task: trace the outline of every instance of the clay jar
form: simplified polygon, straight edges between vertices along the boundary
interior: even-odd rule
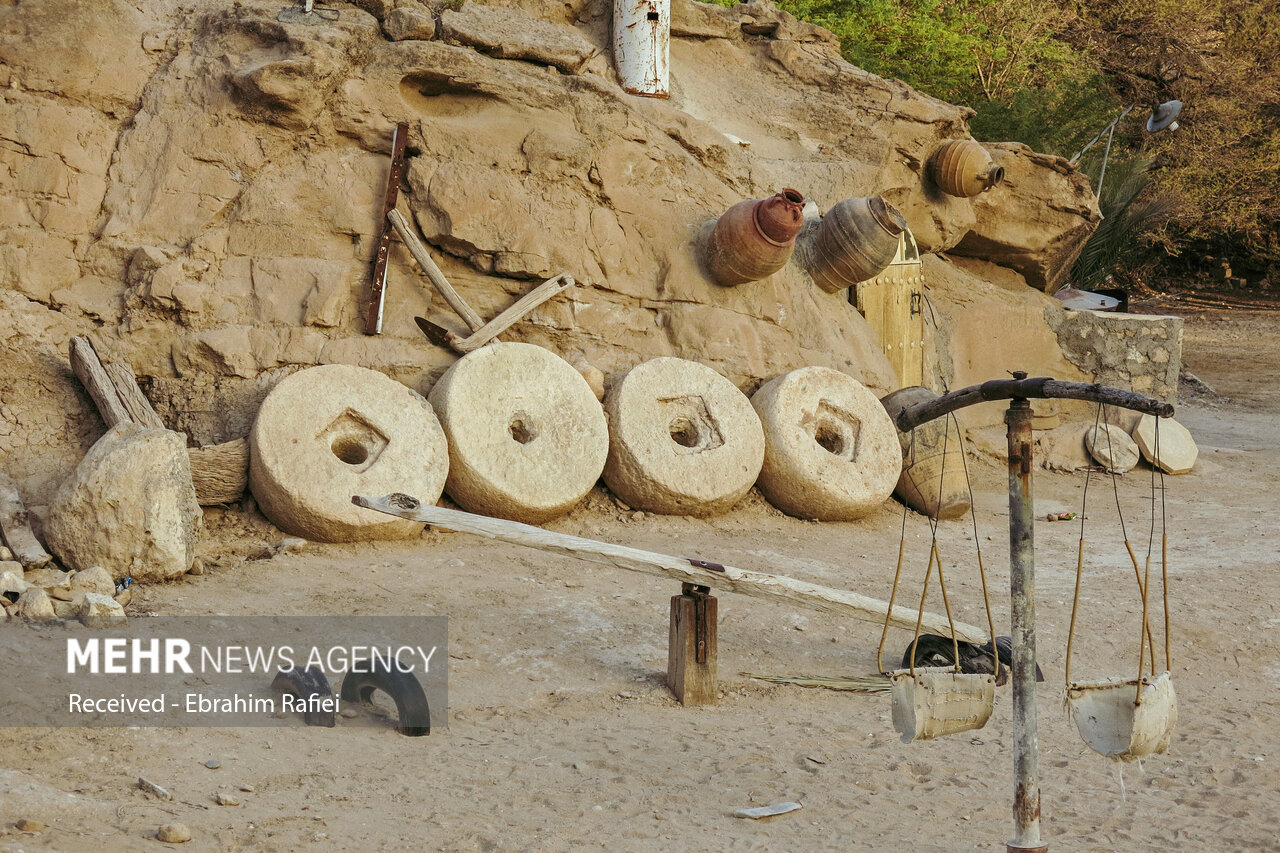
[[[713,280],[724,286],[733,286],[765,278],[782,268],[789,260],[794,250],[795,239],[803,224],[804,196],[796,190],[788,188],[767,199],[744,200],[733,205],[721,215],[704,246],[702,257],[705,268]]]
[[[919,426],[912,432],[898,432],[903,452],[903,471],[895,488],[895,495],[913,509],[932,518],[951,519],[964,515],[970,508],[969,486],[960,436],[950,417],[943,417]],[[882,398],[881,402],[892,421],[906,408],[935,399],[939,396],[920,385],[897,390]]]
[[[994,164],[985,148],[974,140],[953,140],[940,145],[930,157],[928,163],[928,173],[933,182],[945,193],[959,197],[974,197],[992,188],[1003,180],[1004,168]]]
[[[900,234],[908,227],[901,213],[879,196],[843,200],[832,207],[823,218],[814,241],[809,271],[817,284],[827,293],[834,293],[876,276],[890,264],[898,247]]]

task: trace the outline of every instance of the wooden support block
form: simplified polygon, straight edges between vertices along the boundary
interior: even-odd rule
[[[668,671],[668,685],[678,701],[685,705],[716,704],[718,696],[717,675],[717,599],[709,593],[709,588],[685,583],[682,595],[672,596],[670,612]]]
[[[5,474],[0,473],[0,541],[7,545],[15,560],[26,569],[35,569],[46,565],[53,560],[36,538],[30,527],[26,510],[14,481]]]

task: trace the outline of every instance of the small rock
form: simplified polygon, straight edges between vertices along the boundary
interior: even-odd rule
[[[51,592],[55,588],[60,587],[64,589],[69,588],[70,573],[50,568],[39,568],[28,570],[23,576],[24,580],[32,586],[39,587]],[[0,567],[0,569],[7,569],[10,567]]]
[[[339,715],[347,719],[352,719],[358,716],[360,714],[356,709],[348,707],[344,707],[339,711]]]
[[[223,806],[236,806],[240,805],[240,800],[232,795],[226,794],[220,792],[215,795],[214,799],[217,804]]]
[[[117,592],[114,597],[116,602],[122,607],[126,607],[131,602],[133,595],[133,591],[132,587],[126,587]]]
[[[51,602],[53,606],[57,618],[63,620],[77,620],[83,604],[83,592],[69,601],[60,600],[51,598]]]
[[[112,596],[89,592],[85,594],[78,612],[78,618],[87,628],[108,628],[126,625],[127,619],[123,608]]]
[[[23,818],[17,821],[15,827],[19,830],[25,832],[41,832],[48,827],[44,824],[37,821]]]
[[[31,588],[21,594],[17,601],[15,614],[30,623],[40,624],[54,621],[58,618],[48,594],[43,589]]]
[[[94,593],[105,596],[114,596],[116,591],[116,585],[112,575],[107,569],[96,566],[74,574],[70,581],[70,588],[73,592],[78,590],[88,593]]]
[[[248,784],[244,784],[238,787],[241,792],[246,792],[251,793],[255,790],[253,785]]]
[[[13,553],[6,547],[0,544],[0,563],[14,560],[13,559]]]
[[[383,30],[392,41],[415,40],[429,41],[435,37],[436,28],[434,16],[423,10],[402,7],[390,11],[382,21]]]
[[[222,766],[222,762],[217,759],[210,759],[204,763],[204,766],[209,769],[217,769]]]
[[[191,840],[192,836],[191,830],[184,824],[178,823],[163,824],[158,828],[156,836],[157,840],[168,843],[183,843]]]
[[[18,566],[17,571],[8,570],[6,566],[0,565],[0,588],[0,596],[8,594],[21,595],[33,586],[24,579],[20,566],[15,563],[10,565]]]
[[[295,537],[290,537],[282,540],[276,547],[276,553],[289,553],[301,551],[307,544],[307,540]]]

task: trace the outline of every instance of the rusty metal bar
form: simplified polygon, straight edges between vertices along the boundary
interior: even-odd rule
[[[1032,410],[1028,399],[1013,399],[1006,413],[1008,449],[1011,621],[1015,788],[1014,801],[1015,839],[1007,844],[1008,853],[1047,852],[1040,838],[1040,794],[1038,772],[1038,742],[1036,692],[1036,649],[1034,583],[1034,510],[1032,483]]]
[[[904,432],[961,408],[983,402],[1010,399],[1038,399],[1051,398],[1083,400],[1116,406],[1165,418],[1174,416],[1174,407],[1170,404],[1145,395],[1095,383],[1066,382],[1047,377],[1025,378],[1025,374],[1016,374],[1012,380],[994,380],[955,391],[938,398],[902,410],[895,419],[898,428]]]
[[[368,312],[366,317],[365,334],[370,335],[380,334],[382,329],[388,254],[390,248],[391,230],[388,226],[387,215],[396,208],[404,163],[405,148],[408,135],[408,123],[398,123],[394,134],[392,158],[379,228],[379,235],[373,269]]]

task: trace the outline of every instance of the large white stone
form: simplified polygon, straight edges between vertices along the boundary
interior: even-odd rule
[[[1181,474],[1191,472],[1198,455],[1197,445],[1187,429],[1171,418],[1160,419],[1158,447],[1156,437],[1156,416],[1143,415],[1134,430],[1133,437],[1144,458],[1150,463],[1171,474]]]
[[[535,524],[557,517],[577,504],[598,481],[608,455],[609,437],[604,412],[584,377],[563,359],[541,347],[523,343],[494,343],[473,352],[458,360],[437,383],[428,396],[438,412],[449,442],[450,466],[446,490],[459,505],[472,512]]]
[[[871,512],[890,496],[902,470],[902,453],[896,429],[875,395],[851,376],[825,367],[808,367],[794,370],[763,385],[750,399],[762,422],[766,443],[765,458],[757,484],[770,502],[792,516],[822,520],[852,520]]]
[[[610,435],[610,450],[603,477],[612,492],[632,507],[659,513],[707,516],[727,511],[751,488],[759,473],[764,458],[764,436],[760,421],[748,398],[725,377],[703,364],[678,358],[662,357],[639,364],[615,384],[604,401]]]
[[[1139,459],[1139,447],[1127,432],[1118,426],[1109,424],[1089,427],[1085,434],[1085,446],[1094,460],[1103,467],[1118,472],[1126,472],[1135,467]]]
[[[379,496],[398,492],[412,495],[425,504],[434,504],[442,492],[448,468],[448,451],[443,431],[429,403],[420,394],[374,370],[335,363],[299,371],[280,382],[263,401],[250,435],[250,488],[263,513],[283,531],[311,540],[332,542],[403,538],[420,532],[423,525],[352,505],[352,495]]]
[[[70,477],[62,485],[50,506],[45,532],[48,547],[67,568],[79,571],[107,565],[117,579],[129,576],[141,581],[157,581],[182,575],[192,566],[203,523],[192,482],[185,439],[180,433],[123,422],[112,428],[93,446]]]

